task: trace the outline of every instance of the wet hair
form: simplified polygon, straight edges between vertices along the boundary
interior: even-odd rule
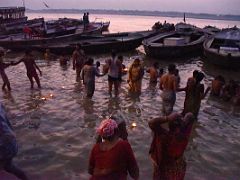
[[[173,74],[178,75],[179,74],[179,70],[177,69],[175,69],[175,73]]]
[[[76,47],[81,48],[82,47],[81,44],[77,43],[76,46]]]
[[[86,63],[86,65],[93,65],[94,60],[92,59],[94,58],[89,58]]]
[[[172,73],[174,73],[175,69],[176,69],[176,65],[174,64],[169,64],[168,67],[168,71]]]
[[[97,68],[98,67],[101,65],[99,61],[97,61],[96,64]]]
[[[28,55],[33,51],[30,49],[26,49],[25,52],[26,55]]]
[[[198,70],[194,70],[193,73],[193,77],[196,78],[199,72]]]
[[[117,54],[115,50],[112,50],[111,55],[112,57],[116,57]]]
[[[164,73],[164,69],[162,68],[160,68],[159,71],[159,73],[163,74]]]
[[[196,75],[196,80],[197,82],[201,82],[205,76],[202,72],[198,72],[197,77]]]
[[[219,75],[215,77],[215,80],[218,80],[224,83],[225,83],[225,78],[223,76]]]
[[[123,61],[123,56],[121,55],[119,55],[118,58],[120,61]]]
[[[157,62],[156,62],[152,65],[156,68],[160,67],[159,66],[159,63]]]

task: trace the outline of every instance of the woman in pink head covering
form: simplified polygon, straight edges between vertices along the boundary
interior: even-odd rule
[[[91,152],[89,162],[89,173],[92,175],[90,179],[93,180],[126,180],[128,172],[133,179],[138,179],[139,175],[139,169],[131,147],[127,140],[121,140],[118,135],[118,125],[114,120],[110,119],[105,119],[107,120],[102,121],[98,129],[97,128],[97,132],[103,140],[103,142],[95,144]]]

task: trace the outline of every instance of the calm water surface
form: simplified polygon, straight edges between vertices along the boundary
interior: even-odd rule
[[[23,64],[6,69],[13,89],[11,93],[0,92],[1,101],[6,107],[15,130],[19,144],[19,152],[15,162],[26,171],[32,179],[51,180],[88,179],[87,167],[89,152],[95,141],[95,129],[102,119],[115,111],[126,119],[129,132],[129,140],[135,153],[140,169],[141,180],[151,179],[152,167],[148,156],[148,152],[151,141],[151,132],[148,127],[147,122],[150,118],[161,115],[161,101],[159,89],[149,88],[149,77],[146,73],[143,80],[142,95],[138,98],[134,98],[128,95],[126,77],[125,75],[124,80],[119,98],[110,98],[107,92],[107,76],[96,79],[96,90],[92,100],[83,98],[83,85],[75,83],[75,75],[71,65],[63,68],[55,61],[48,63],[43,60],[40,54],[35,53],[38,64],[43,72],[41,79],[43,89],[39,90],[30,90],[30,84],[27,78],[25,68]],[[186,178],[190,180],[215,179],[237,180],[240,176],[239,168],[240,164],[240,109],[218,99],[207,96],[203,101],[198,121],[194,128],[191,140],[186,152],[187,167]],[[181,81],[181,86],[185,86],[187,78],[191,76],[193,69],[203,70],[207,77],[204,81],[205,85],[209,85],[213,76],[220,74],[224,75],[228,79],[232,78],[240,80],[240,72],[234,72],[220,69],[203,62],[201,57],[196,57],[175,61],[180,71]],[[120,16],[100,15],[107,19],[111,19],[111,32],[148,29],[157,20],[152,17],[136,17],[136,24],[129,21],[135,22],[133,16]],[[144,60],[144,64],[149,67],[155,60],[144,57],[142,46],[136,51],[124,53],[124,62],[128,67],[134,56],[139,56]],[[174,110],[179,112],[183,109],[184,93],[177,93],[177,100]],[[7,60],[18,60],[23,54],[8,54]],[[229,23],[235,24],[240,22],[218,21],[215,25],[227,27]],[[103,63],[108,55],[93,56]],[[158,60],[164,69],[170,61]],[[132,122],[137,122],[137,127],[133,129],[129,127]],[[203,25],[203,20],[193,20],[197,23]],[[45,16],[56,18],[52,14]],[[210,24],[208,19],[206,24]]]

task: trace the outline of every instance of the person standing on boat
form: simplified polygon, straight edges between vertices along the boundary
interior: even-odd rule
[[[40,80],[38,75],[36,71],[36,68],[39,72],[41,77],[42,75],[42,73],[40,69],[35,62],[34,58],[32,54],[32,51],[31,50],[27,50],[25,51],[25,55],[22,59],[15,63],[12,64],[15,65],[16,65],[22,62],[23,62],[25,66],[27,71],[27,75],[30,81],[31,85],[31,89],[33,89],[34,85],[34,82],[33,80],[34,78],[38,86],[38,88],[41,88]]]
[[[6,113],[1,103],[0,106],[0,171],[3,170],[4,170],[9,173],[14,175],[20,179],[22,180],[26,180],[28,179],[25,173],[20,169],[13,164],[13,158],[17,155],[18,149],[16,138],[11,125],[6,115]]]
[[[176,67],[175,64],[170,64],[168,67],[168,73],[165,74],[161,77],[160,82],[160,90],[162,90],[162,95],[161,93],[162,101],[162,109],[164,114],[167,115],[171,114],[173,110],[173,106],[174,106],[176,100],[176,96],[177,86],[175,74]]]
[[[80,82],[80,74],[84,64],[86,57],[84,52],[81,48],[81,45],[79,44],[77,44],[75,49],[72,55],[73,63],[73,70],[76,70],[76,82]]]
[[[107,73],[108,71],[108,81],[109,91],[109,95],[112,96],[112,87],[114,84],[115,96],[118,96],[119,92],[119,77],[121,73],[121,62],[117,59],[117,55],[115,51],[112,51],[112,55],[111,59],[107,60],[105,65],[104,68],[104,72]]]
[[[86,13],[84,13],[83,16],[82,21],[83,19],[84,31],[86,28]]]
[[[9,80],[5,72],[5,68],[9,67],[11,64],[8,64],[3,62],[3,58],[5,51],[4,49],[0,47],[0,72],[3,82],[2,90],[5,90],[5,86],[7,86],[8,90],[11,91],[11,88]]]

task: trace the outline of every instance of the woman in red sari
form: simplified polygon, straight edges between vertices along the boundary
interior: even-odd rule
[[[186,167],[186,163],[184,159],[184,152],[187,146],[191,132],[193,123],[194,121],[194,117],[192,113],[188,113],[182,118],[180,114],[176,113],[172,113],[171,115],[163,117],[152,119],[149,123],[149,125],[152,130],[154,134],[154,137],[151,145],[150,152],[151,159],[153,160],[154,169],[153,180],[183,180],[185,175]],[[169,131],[161,127],[161,124],[165,123],[169,121]]]
[[[118,135],[118,125],[114,120],[108,119],[101,122],[100,126],[96,132],[103,138],[103,142],[95,144],[91,152],[89,162],[89,173],[93,176],[91,176],[90,180],[126,180],[128,172],[133,179],[138,179],[139,175],[139,169],[136,161],[131,147],[127,140],[121,140]]]

